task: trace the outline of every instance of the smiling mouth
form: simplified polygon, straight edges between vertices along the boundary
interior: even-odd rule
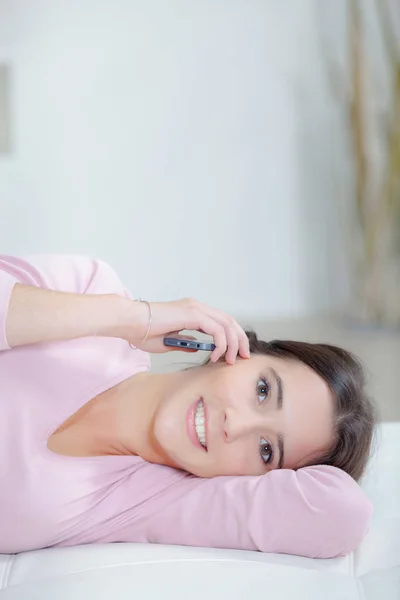
[[[195,431],[199,442],[207,451],[207,443],[205,423],[205,414],[203,400],[199,400],[196,408],[195,419]]]

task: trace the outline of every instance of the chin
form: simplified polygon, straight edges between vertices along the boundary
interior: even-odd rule
[[[183,462],[177,458],[176,460],[173,456],[168,456],[166,464],[174,468],[184,471],[189,474],[197,477],[206,478],[210,476],[205,473],[204,468],[194,466],[184,461]]]
[[[192,467],[185,468],[184,470],[197,477],[202,478],[210,478],[214,477],[218,475],[217,473],[213,473],[208,470],[201,467],[195,468],[197,467],[190,466]]]

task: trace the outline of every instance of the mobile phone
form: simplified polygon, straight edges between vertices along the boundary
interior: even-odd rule
[[[165,337],[163,341],[164,341],[164,345],[172,347],[177,347],[185,349],[189,349],[198,350],[208,351],[212,352],[215,348],[215,344],[211,343],[202,342],[197,340],[187,340],[176,338],[169,337]]]

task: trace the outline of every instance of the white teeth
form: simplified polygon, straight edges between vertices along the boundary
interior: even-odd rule
[[[199,401],[196,411],[195,420],[195,428],[198,439],[200,443],[203,447],[207,449],[207,443],[205,431],[205,416],[203,402]]]

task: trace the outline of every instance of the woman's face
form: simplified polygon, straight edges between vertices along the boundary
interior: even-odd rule
[[[222,362],[188,370],[180,374],[159,405],[153,423],[153,435],[170,464],[201,477],[211,477],[223,475],[261,475],[270,470],[280,468],[297,468],[307,463],[328,449],[333,441],[333,398],[328,386],[315,372],[300,362],[262,355],[254,355],[248,360],[238,359],[233,366]]]

